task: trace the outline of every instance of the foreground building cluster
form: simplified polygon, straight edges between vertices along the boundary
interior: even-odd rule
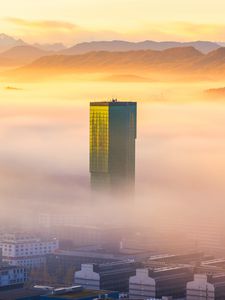
[[[82,264],[80,271],[75,272],[74,283],[79,284],[89,289],[99,290],[103,289],[116,290],[125,293],[129,299],[135,300],[159,299],[207,300],[220,300],[225,299],[225,271],[224,260],[212,260],[200,253],[192,253],[181,255],[167,255],[153,256],[148,259],[141,262],[130,261],[104,264]]]
[[[211,256],[207,256],[200,252],[177,254],[162,254],[158,255],[146,250],[126,248],[110,248],[97,245],[82,246],[72,250],[60,249],[58,240],[44,237],[15,233],[1,236],[0,241],[1,256],[0,273],[0,299],[21,300],[72,299],[86,300],[99,299],[115,299],[124,298],[134,300],[160,299],[199,300],[225,300],[225,259],[216,259]],[[53,287],[39,274],[35,284],[42,284],[42,286],[28,289],[24,288],[24,284],[30,283],[30,275],[33,269],[37,270],[44,267],[52,276]],[[71,269],[71,287],[66,287],[65,279],[68,275],[68,269]],[[57,280],[55,276],[60,269]]]
[[[13,233],[0,236],[1,261],[0,266],[0,299],[21,300],[74,299],[84,300],[101,299],[115,299],[124,298],[134,300],[160,299],[199,300],[225,300],[225,259],[216,259],[211,256],[207,256],[200,252],[177,254],[162,254],[158,255],[146,250],[126,248],[122,246],[118,248],[99,245],[82,246],[72,250],[60,249],[58,239],[46,238],[35,235]],[[43,264],[47,272],[52,275],[54,287],[50,288],[44,277],[38,277],[36,283],[44,285],[42,287],[27,289],[23,286],[30,282],[30,275],[33,269],[43,268]],[[71,268],[70,288],[61,285]],[[55,274],[61,269],[57,281]]]

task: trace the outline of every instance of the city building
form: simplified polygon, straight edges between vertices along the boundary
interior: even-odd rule
[[[94,247],[82,247],[72,251],[64,250],[58,250],[54,253],[47,255],[47,268],[48,272],[52,275],[60,273],[61,274],[60,278],[64,278],[68,272],[68,270],[72,269],[77,271],[81,269],[81,264],[103,264],[107,263],[120,262],[128,260],[132,260],[137,262],[141,262],[146,259],[151,255],[151,251],[144,251],[128,249],[123,249],[119,251],[108,251],[102,248]]]
[[[122,102],[115,100],[107,102],[90,102],[90,162],[91,184],[93,190],[99,190],[112,191],[115,193],[119,191],[132,192],[134,188],[135,178],[135,150],[136,128],[136,102]]]
[[[11,266],[5,265],[1,265],[0,268],[0,291],[6,289],[13,289],[17,287],[22,287],[26,281],[27,279],[27,272],[26,268],[22,267]]]
[[[220,300],[225,299],[225,273],[221,274],[217,273],[219,274],[209,274],[211,275],[203,274],[195,274],[194,276],[194,280],[192,281],[187,283],[186,290],[186,300]]]
[[[2,260],[10,265],[15,266],[21,266],[29,268],[38,267],[43,266],[46,262],[46,255],[55,251],[58,247],[58,240],[54,239],[45,240],[28,234],[20,233],[11,233],[9,234],[5,234],[0,237],[0,247],[2,251]]]
[[[153,269],[147,269],[149,268],[141,269],[137,269],[135,276],[130,277],[129,282],[129,299],[142,299],[161,298],[165,296],[169,296],[177,299],[185,297],[186,287],[187,282],[193,279],[193,273],[192,268],[183,266],[178,266],[176,267],[165,267]]]
[[[104,289],[102,290],[107,290],[123,292],[128,292],[129,284],[129,278],[134,275],[137,267],[140,267],[140,264],[130,261],[125,261],[123,262],[116,262],[104,264],[82,264],[80,271],[75,272],[74,278],[75,284],[81,285],[88,289],[99,290]]]

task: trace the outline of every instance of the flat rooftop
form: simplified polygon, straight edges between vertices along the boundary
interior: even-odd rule
[[[90,102],[90,106],[127,106],[132,105],[136,106],[137,103],[132,101],[118,101],[117,99],[113,99],[110,101]]]
[[[70,256],[73,257],[86,257],[104,259],[122,260],[127,259],[137,259],[141,257],[143,257],[147,259],[151,255],[152,251],[145,251],[131,250],[133,249],[128,250],[124,249],[123,251],[115,251],[115,253],[111,252],[113,251],[95,250],[76,249],[74,250],[65,250],[57,249],[52,255]]]
[[[99,295],[109,295],[109,299],[110,298],[110,294],[115,293],[117,293],[116,292],[101,290],[89,290],[85,289],[85,290],[78,292],[67,292],[60,294],[54,294],[48,295],[48,298],[51,299],[51,298],[56,299],[72,299],[89,298],[91,297],[98,298]]]
[[[24,299],[22,298],[28,299],[29,297],[33,297],[44,296],[46,300],[47,298],[52,299],[68,299],[93,298],[98,298],[99,295],[109,295],[109,299],[113,292],[114,293],[118,293],[116,292],[115,292],[103,290],[97,291],[99,290],[92,290],[84,289],[80,291],[69,291],[59,294],[51,294],[51,292],[40,288],[41,289],[35,288],[20,288],[16,289],[13,289],[5,291],[0,291],[0,300],[17,300],[18,298]]]
[[[19,298],[25,298],[43,295],[46,294],[46,291],[34,289],[20,288],[18,289],[13,289],[5,291],[0,291],[0,300],[15,300]]]

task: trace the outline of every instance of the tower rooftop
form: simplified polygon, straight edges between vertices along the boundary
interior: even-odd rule
[[[130,101],[119,101],[116,99],[111,99],[113,100],[109,101],[90,102],[90,106],[123,106],[132,105],[136,105],[136,102]]]

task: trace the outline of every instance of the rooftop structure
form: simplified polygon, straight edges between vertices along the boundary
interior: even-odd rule
[[[209,275],[205,274],[195,274],[194,276],[194,280],[190,282],[187,283],[186,292],[186,300],[198,300],[202,299],[213,300],[221,300],[225,299],[225,272],[220,274]]]
[[[186,286],[188,281],[192,280],[193,276],[193,270],[189,267],[184,267],[179,266],[175,267],[165,267],[159,268],[152,270],[146,268],[144,269],[137,269],[135,276],[130,277],[129,284],[129,299],[135,299],[160,298],[164,296],[170,296],[176,299],[181,298],[185,296]]]
[[[106,289],[109,290],[114,290],[122,292],[128,292],[129,280],[130,276],[134,275],[136,268],[141,265],[132,261],[125,261],[123,262],[115,262],[103,264],[83,264],[80,271],[75,272],[74,280],[75,284],[79,284],[89,289],[90,288],[96,290]]]
[[[127,248],[119,249],[106,249],[98,246],[94,246],[90,245],[92,246],[80,247],[72,251],[66,250],[58,250],[54,253],[47,255],[47,266],[49,273],[53,275],[58,272],[59,269],[62,274],[62,276],[66,276],[68,269],[73,269],[77,271],[81,269],[81,264],[102,264],[115,262],[120,261],[132,260],[136,262],[140,262],[149,258],[152,253],[151,251],[148,251],[136,249],[125,249]]]

